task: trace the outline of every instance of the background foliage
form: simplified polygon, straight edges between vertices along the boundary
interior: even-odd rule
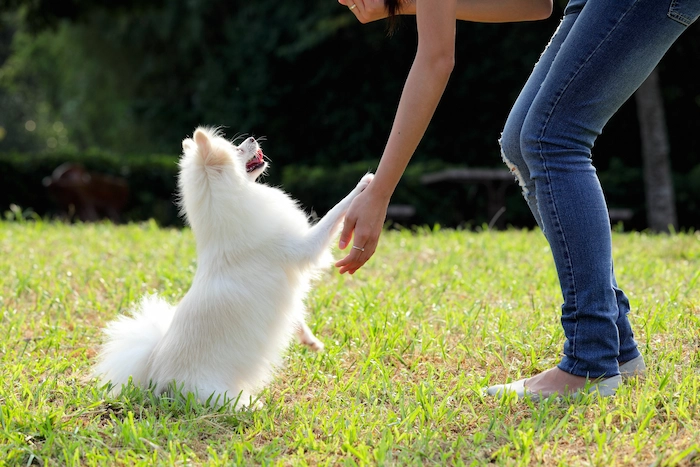
[[[14,151],[29,154],[66,151],[81,153],[94,148],[116,154],[138,154],[147,159],[153,154],[179,154],[181,140],[201,124],[223,127],[230,138],[242,134],[266,137],[264,147],[273,162],[268,182],[280,185],[284,171],[296,165],[331,169],[347,163],[363,163],[371,170],[375,168],[391,124],[398,99],[415,50],[415,20],[403,17],[398,32],[388,38],[384,22],[363,25],[334,1],[299,2],[188,0],[103,3],[77,0],[62,2],[12,0],[3,4],[0,47],[0,152]],[[551,19],[531,23],[505,24],[459,23],[457,34],[457,64],[440,107],[412,162],[502,167],[497,141],[507,112],[559,20],[562,5],[557,5]],[[660,68],[667,114],[681,225],[697,227],[700,214],[695,184],[700,170],[700,145],[694,129],[700,127],[700,69],[687,67],[687,58],[700,56],[700,29],[693,25],[667,55]],[[611,204],[632,208],[639,213],[637,225],[644,226],[640,147],[633,99],[611,120],[593,152]],[[510,195],[517,212],[508,211],[509,222],[528,223],[526,209],[515,189]],[[454,196],[469,196],[464,186]]]

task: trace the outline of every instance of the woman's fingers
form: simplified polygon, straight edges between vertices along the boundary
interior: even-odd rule
[[[350,249],[347,253],[346,257],[336,263],[336,267],[338,267],[341,274],[348,272],[348,273],[352,274],[366,263],[371,257],[376,249],[376,242],[369,241],[357,235],[353,238],[353,243]]]
[[[386,202],[375,199],[371,194],[369,189],[365,189],[352,203],[346,216],[339,246],[345,248],[350,245],[344,258],[335,263],[341,274],[347,272],[351,274],[364,265],[372,256],[376,250],[386,216]]]
[[[362,24],[382,19],[387,17],[386,6],[385,8],[384,0],[338,0],[340,4],[348,8],[357,18]]]
[[[362,23],[364,16],[364,0],[346,0],[346,6]]]

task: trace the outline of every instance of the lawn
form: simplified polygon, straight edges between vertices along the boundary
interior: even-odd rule
[[[530,376],[557,363],[563,338],[559,322],[560,293],[548,247],[539,231],[463,231],[453,230],[393,231],[385,233],[374,259],[352,277],[328,271],[308,298],[309,324],[327,348],[319,355],[293,344],[273,384],[262,393],[263,410],[239,413],[206,407],[191,400],[156,398],[148,392],[128,387],[119,397],[110,397],[88,377],[100,338],[100,328],[145,293],[157,292],[174,303],[186,293],[197,264],[190,230],[162,229],[151,223],[115,227],[108,224],[70,225],[40,222],[0,222],[0,465],[18,466],[289,465],[700,465],[700,233],[659,236],[636,233],[614,233],[617,277],[633,303],[631,319],[649,368],[647,376],[626,382],[615,397],[541,401],[485,398],[480,390],[488,384]]]

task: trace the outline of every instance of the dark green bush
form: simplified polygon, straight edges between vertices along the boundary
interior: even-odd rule
[[[168,155],[130,156],[119,156],[103,152],[90,151],[83,153],[58,152],[32,155],[14,153],[0,154],[0,212],[7,210],[12,203],[24,209],[30,208],[41,216],[53,217],[57,212],[57,206],[42,183],[44,177],[50,176],[55,168],[66,162],[81,163],[87,170],[122,177],[128,181],[130,192],[128,203],[123,214],[123,221],[135,221],[152,218],[162,225],[176,225],[181,223],[177,216],[177,210],[173,204],[174,196],[176,191],[177,157]]]
[[[83,164],[88,170],[124,177],[130,185],[130,197],[123,216],[123,221],[137,221],[153,219],[163,226],[180,226],[184,223],[178,216],[175,204],[178,168],[176,155],[122,156],[103,152],[37,154],[0,154],[0,213],[7,211],[12,204],[31,210],[44,217],[53,217],[58,209],[41,181],[58,166],[67,161]],[[415,214],[411,219],[398,221],[405,225],[479,226],[490,222],[487,211],[485,187],[475,184],[440,183],[426,186],[421,183],[421,175],[457,166],[435,160],[426,162],[412,162],[408,167],[392,198],[392,204],[405,204],[415,207]],[[322,215],[349,192],[364,174],[376,171],[376,161],[340,164],[335,167],[292,165],[280,168],[273,165],[263,181],[269,185],[281,187],[297,200],[307,212]],[[612,160],[608,168],[600,176],[610,207],[633,209],[634,218],[625,223],[625,229],[645,229],[644,195],[641,169],[624,166],[620,160]],[[679,222],[682,229],[700,229],[700,165],[685,174],[675,173],[675,179]],[[506,192],[506,209],[499,219],[502,226],[531,227],[535,224],[517,186],[514,182]]]
[[[177,178],[177,156],[162,155],[148,156],[122,156],[101,152],[80,153],[55,153],[36,155],[12,154],[0,154],[0,182],[2,186],[0,193],[0,212],[6,211],[11,204],[32,210],[41,216],[52,217],[57,214],[57,206],[42,183],[43,178],[50,175],[56,167],[67,161],[83,164],[88,170],[123,177],[129,182],[130,196],[123,217],[123,221],[138,221],[152,218],[163,226],[182,225],[174,204]],[[417,210],[415,216],[401,223],[453,226],[466,223],[477,225],[489,222],[483,188],[476,185],[442,184],[423,186],[420,181],[421,175],[455,166],[439,161],[410,163],[392,199],[392,203],[411,205]],[[281,187],[299,201],[307,212],[322,215],[349,192],[364,174],[376,171],[376,162],[356,162],[339,165],[333,168],[292,165],[279,169],[273,165],[263,182]],[[517,208],[507,210],[504,219],[511,223],[517,219],[518,204],[526,223],[530,215],[515,188],[508,203]]]
[[[417,212],[412,219],[396,221],[402,224],[457,226],[465,224],[478,225],[490,222],[487,212],[485,188],[477,184],[438,183],[426,186],[421,183],[421,178],[424,174],[458,166],[439,161],[413,162],[409,164],[392,198],[392,204],[413,206]],[[324,213],[351,190],[363,175],[376,170],[376,162],[358,162],[341,165],[331,169],[319,167],[291,166],[283,168],[282,183],[285,189],[301,202],[303,206],[318,213]],[[507,207],[502,220],[504,225],[510,224],[527,225],[532,223],[531,216],[515,184],[508,190]]]

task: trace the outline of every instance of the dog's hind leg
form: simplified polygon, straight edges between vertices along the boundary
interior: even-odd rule
[[[316,352],[322,351],[324,349],[324,345],[313,333],[304,320],[300,318],[296,324],[296,335],[300,342],[312,350]]]

